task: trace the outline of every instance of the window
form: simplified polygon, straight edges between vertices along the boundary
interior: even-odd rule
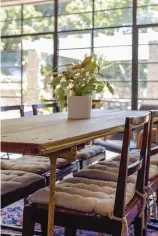
[[[2,51],[2,104],[7,105],[18,104],[23,103],[29,105],[45,99],[51,99],[53,94],[49,84],[53,68],[57,68],[58,71],[64,70],[68,64],[82,60],[84,56],[93,53],[101,55],[105,58],[106,63],[101,71],[114,88],[115,93],[112,96],[106,89],[104,93],[95,95],[96,98],[101,98],[106,100],[105,105],[106,109],[136,109],[142,102],[154,103],[158,103],[157,89],[158,87],[158,80],[156,76],[158,73],[158,0],[137,0],[136,10],[133,4],[133,0],[126,0],[122,1],[118,0],[66,0],[62,1],[56,0],[34,4],[27,4],[2,8],[1,12],[2,20],[2,41],[1,45]],[[137,71],[135,78],[132,72],[132,63],[135,59],[138,63],[133,71]],[[132,54],[136,47],[139,53]],[[58,5],[58,12],[54,9]],[[134,13],[136,13],[136,19],[134,19]]]

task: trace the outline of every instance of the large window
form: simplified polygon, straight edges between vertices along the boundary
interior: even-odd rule
[[[19,104],[21,103],[30,105],[44,99],[52,99],[53,93],[49,85],[53,68],[59,71],[64,70],[66,65],[83,59],[85,55],[89,55],[93,53],[101,55],[106,59],[106,66],[102,68],[102,72],[109,82],[110,81],[114,89],[114,96],[105,90],[102,94],[95,95],[96,98],[106,100],[105,107],[108,109],[136,109],[143,103],[158,103],[158,96],[157,92],[158,86],[158,4],[157,0],[97,0],[56,0],[35,4],[27,4],[11,7],[2,8],[2,101],[3,105]]]

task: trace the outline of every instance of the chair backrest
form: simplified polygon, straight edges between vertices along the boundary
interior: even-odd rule
[[[20,116],[23,117],[24,115],[24,105],[16,105],[14,106],[2,106],[1,109],[2,112],[12,111],[19,110],[20,112]]]
[[[32,107],[33,111],[33,115],[37,115],[38,113],[38,109],[51,108],[55,109],[54,110],[54,113],[59,112],[60,112],[60,104],[57,102],[53,102],[55,103],[47,104],[33,104]]]
[[[148,111],[153,110],[158,110],[158,105],[156,104],[141,104],[141,105],[139,109],[140,110]]]
[[[158,154],[158,110],[152,110],[154,111],[149,111],[151,112],[151,116],[150,129],[149,133],[148,152],[147,165],[146,170],[147,168],[146,172],[145,185],[147,188],[148,184],[149,175],[150,161],[150,157],[154,155]],[[154,132],[155,130],[156,142],[154,146],[152,146],[152,140],[153,130]],[[155,127],[154,130],[153,129],[153,127]]]
[[[150,121],[150,114],[148,111],[147,114],[143,116],[132,117],[126,118],[122,150],[120,164],[118,178],[116,193],[114,209],[114,213],[113,214],[117,217],[121,218],[125,216],[125,212],[126,188],[128,175],[129,176],[137,172],[136,189],[139,192],[143,194],[145,189],[145,182],[146,166],[147,154],[148,140]],[[128,155],[129,147],[130,140],[132,133],[133,130],[138,128],[142,126],[143,132],[143,139],[140,154],[140,158],[134,163],[130,165],[129,164],[129,159]]]

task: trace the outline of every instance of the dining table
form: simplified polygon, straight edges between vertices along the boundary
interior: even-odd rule
[[[68,119],[67,113],[61,112],[48,115],[43,115],[28,117],[24,117],[12,119],[6,119],[1,121],[1,151],[9,153],[26,154],[32,155],[32,159],[35,155],[41,156],[45,156],[50,158],[50,191],[49,195],[48,218],[48,236],[53,236],[54,222],[55,194],[56,170],[56,158],[75,159],[76,157],[78,147],[97,138],[101,138],[108,135],[118,132],[124,131],[124,126],[126,117],[136,116],[139,115],[139,116],[144,115],[148,113],[147,111],[136,111],[132,110],[122,111],[112,111],[97,109],[92,109],[91,119],[76,120],[78,119]]]

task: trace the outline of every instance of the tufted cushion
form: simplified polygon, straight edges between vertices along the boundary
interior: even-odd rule
[[[156,175],[158,175],[158,154],[151,156],[150,161],[149,177],[149,178],[153,178]],[[129,162],[132,163],[139,159],[140,155],[140,150],[133,150],[129,152]],[[115,159],[116,161],[120,161],[121,157],[119,154]]]
[[[17,189],[18,189],[29,186],[31,184],[34,182],[38,181],[43,180],[43,177],[39,176],[39,175],[22,171],[10,170],[1,170],[1,195],[3,195],[7,193],[15,191]]]
[[[118,178],[119,169],[120,161],[120,157],[118,157],[114,160],[110,161],[104,161],[100,162],[97,164],[91,165],[73,174],[76,177],[82,177],[91,179],[95,179],[108,181],[112,181],[117,182]],[[153,178],[158,172],[158,166],[154,165],[150,165],[149,178]],[[128,182],[129,182],[136,183],[137,173],[134,174],[128,177]],[[132,163],[131,161],[130,163]]]
[[[114,207],[116,188],[116,183],[107,181],[93,180],[94,179],[77,178],[73,178],[67,179],[62,181],[56,185],[56,194],[55,196],[56,206],[84,212],[91,213],[95,212],[97,214],[104,216],[109,216],[112,214]],[[29,198],[30,201],[43,204],[48,204],[49,198],[49,186],[36,192],[31,196]],[[133,198],[135,191],[135,185],[132,183],[127,184],[127,189],[126,204]]]
[[[49,171],[50,167],[50,161],[48,157],[26,155],[22,157],[17,159],[11,160],[1,160],[1,169],[6,170],[18,170],[23,171],[30,172],[38,174],[41,174],[46,172]],[[57,168],[60,168],[69,164],[71,162],[65,159],[59,158],[57,160]]]
[[[106,162],[108,161],[104,162],[100,162],[97,164],[91,165],[75,173],[74,174],[75,177],[81,177],[85,178],[101,180],[108,181],[117,182],[118,178],[119,166],[119,162],[113,161]],[[128,182],[130,182],[135,183],[136,177],[137,176],[133,175],[128,177]]]
[[[123,141],[121,140],[108,140],[96,139],[94,142],[95,145],[100,145],[104,147],[109,151],[115,152],[117,153],[121,153],[122,149],[122,145]],[[131,150],[136,148],[136,145],[135,141],[131,141],[130,144],[130,148]]]
[[[101,146],[90,145],[86,145],[84,149],[81,149],[81,150],[77,152],[77,158],[81,159],[84,158],[89,158],[101,153],[105,152],[105,148]]]

